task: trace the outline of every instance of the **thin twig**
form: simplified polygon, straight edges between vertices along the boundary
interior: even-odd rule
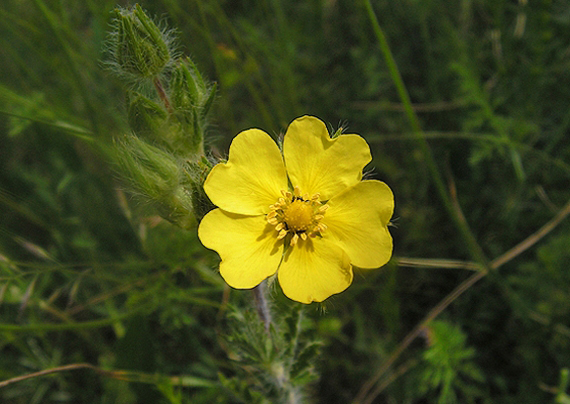
[[[2,381],[0,381],[0,388],[4,387],[11,384],[33,378],[43,376],[50,374],[55,373],[72,370],[83,369],[90,369],[94,370],[99,373],[105,373],[107,372],[93,365],[86,363],[80,363],[76,364],[72,364],[44,370],[16,377]]]
[[[60,372],[72,370],[89,369],[94,371],[100,375],[118,380],[129,382],[152,384],[157,384],[162,381],[166,380],[175,385],[191,387],[218,387],[218,382],[186,375],[178,376],[160,376],[162,375],[126,370],[108,370],[86,363],[76,363],[44,370],[16,377],[6,380],[0,382],[0,389],[14,383],[38,377]]]
[[[397,265],[401,267],[420,268],[435,268],[456,269],[460,269],[476,271],[483,269],[482,266],[477,263],[471,261],[467,261],[447,259],[421,258],[400,257],[393,257],[392,261]]]
[[[539,229],[539,230],[496,259],[492,262],[491,267],[495,269],[503,265],[528,249],[549,233],[563,221],[570,213],[570,200],[556,215],[556,216]]]

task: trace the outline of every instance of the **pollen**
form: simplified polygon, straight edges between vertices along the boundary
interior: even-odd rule
[[[327,226],[320,222],[324,216],[328,206],[320,201],[320,196],[318,193],[310,197],[308,194],[302,194],[299,188],[295,187],[293,192],[282,190],[282,195],[275,204],[269,206],[270,211],[266,216],[267,222],[275,227],[278,239],[286,239],[292,247],[296,245],[300,240],[305,241],[309,237],[316,237],[326,230]]]

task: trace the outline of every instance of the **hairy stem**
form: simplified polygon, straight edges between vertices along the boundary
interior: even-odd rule
[[[172,112],[172,108],[170,102],[162,84],[162,83],[158,77],[153,78],[153,84],[160,98],[169,112]]]
[[[258,314],[260,318],[263,322],[267,333],[269,330],[272,320],[271,314],[267,300],[266,294],[267,284],[265,280],[262,282],[252,290],[254,295],[255,303]]]

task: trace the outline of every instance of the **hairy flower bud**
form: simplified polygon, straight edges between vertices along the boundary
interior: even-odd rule
[[[123,174],[136,189],[139,192],[151,198],[158,198],[165,194],[170,194],[178,186],[179,180],[179,169],[176,160],[167,153],[156,147],[150,145],[134,136],[126,136],[120,141],[116,142],[116,149],[118,153],[118,159],[119,167]]]
[[[197,156],[203,155],[203,129],[205,125],[207,113],[208,113],[212,104],[215,94],[215,86],[210,87],[206,83],[195,65],[190,58],[184,58],[177,63],[172,72],[170,83],[170,89],[169,93],[172,104],[174,114],[180,126],[181,133],[184,138],[185,148],[189,154]]]
[[[147,16],[139,5],[135,5],[133,9],[117,9],[114,34],[112,44],[114,55],[114,64],[122,73],[135,79],[155,77],[163,71],[171,61],[172,57],[171,41],[168,32],[162,30]]]
[[[211,106],[215,92],[215,88],[207,85],[196,66],[190,58],[186,57],[178,62],[173,71],[170,84],[171,92],[171,98],[175,108],[181,110],[200,109],[199,116],[202,118],[206,116]]]
[[[175,158],[166,152],[143,141],[134,136],[126,136],[120,141],[116,143],[117,160],[122,176],[132,188],[135,194],[141,196],[154,207],[162,217],[186,229],[195,223],[193,208],[192,190],[180,184],[183,174]]]
[[[171,94],[171,98],[174,108],[184,110],[184,109],[189,110],[199,105],[199,102],[202,98],[206,88],[201,76],[194,64],[189,58],[186,58],[176,65],[172,73],[170,84]]]

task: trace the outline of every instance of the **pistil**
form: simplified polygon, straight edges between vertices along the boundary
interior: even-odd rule
[[[308,237],[315,237],[326,230],[326,225],[320,222],[323,218],[329,206],[320,202],[320,196],[318,193],[310,197],[306,194],[302,195],[299,188],[295,187],[293,192],[282,190],[281,192],[283,196],[274,204],[270,206],[271,211],[267,214],[266,219],[270,224],[275,226],[275,229],[278,233],[277,238],[282,239],[291,234],[290,245],[295,246],[299,240],[307,240]]]

